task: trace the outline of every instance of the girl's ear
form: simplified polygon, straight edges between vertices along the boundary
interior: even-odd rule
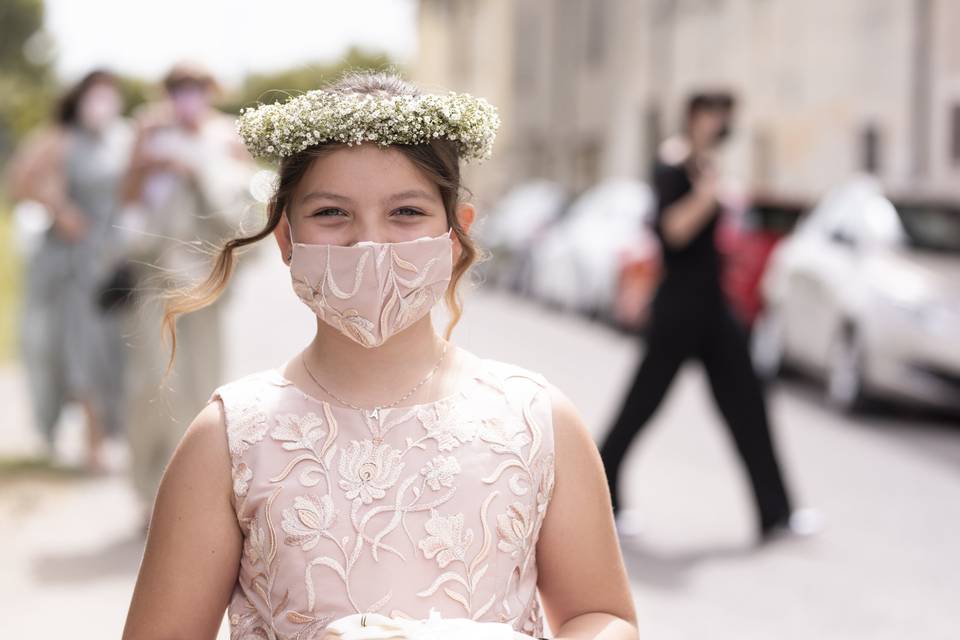
[[[468,235],[471,227],[475,220],[476,214],[476,209],[471,203],[462,203],[457,206],[456,216],[461,228],[466,235]],[[462,247],[459,238],[456,234],[451,234],[453,243],[454,259],[455,261],[459,259],[462,252]]]
[[[458,205],[456,215],[461,227],[466,234],[469,234],[470,229],[475,220],[476,214],[476,208],[470,203],[462,203]]]
[[[283,214],[273,232],[281,253],[281,257],[284,263],[289,265],[292,254],[291,228],[286,215]]]

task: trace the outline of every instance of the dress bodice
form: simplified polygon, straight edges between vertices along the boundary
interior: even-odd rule
[[[432,607],[444,617],[508,623],[520,632],[541,636],[543,623],[537,592],[536,544],[554,485],[554,447],[551,404],[546,382],[540,375],[496,361],[479,360],[454,394],[438,401],[371,413],[334,405],[306,394],[276,370],[260,372],[222,386],[212,396],[223,403],[232,467],[234,502],[244,541],[239,575],[229,610],[232,638],[320,638],[328,622],[353,613],[375,612],[394,617],[427,618]]]

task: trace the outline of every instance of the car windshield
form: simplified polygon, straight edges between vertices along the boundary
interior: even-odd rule
[[[896,209],[910,243],[914,246],[921,249],[960,253],[960,206],[954,205],[914,204],[901,204],[896,205]]]

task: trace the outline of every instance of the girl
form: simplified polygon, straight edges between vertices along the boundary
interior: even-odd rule
[[[597,449],[571,403],[539,375],[508,364],[482,359],[447,342],[461,309],[455,288],[478,254],[469,234],[475,209],[459,199],[459,159],[487,156],[499,121],[489,104],[466,95],[426,96],[394,75],[366,74],[344,79],[332,87],[242,114],[239,129],[252,153],[280,158],[279,181],[262,231],[227,242],[204,286],[172,302],[167,320],[211,302],[225,286],[233,267],[233,251],[274,233],[297,294],[318,317],[315,339],[280,369],[261,372],[221,386],[188,429],[164,474],[123,638],[213,637],[228,604],[232,638],[321,638],[331,622],[352,614],[378,613],[393,618],[426,619],[432,608],[446,617],[509,625],[521,637],[543,635],[542,601],[556,638],[636,638],[632,599],[613,525],[609,496]],[[434,331],[429,311],[444,294],[454,319],[443,338]]]

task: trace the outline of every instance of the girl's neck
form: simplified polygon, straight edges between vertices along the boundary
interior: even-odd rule
[[[399,399],[421,381],[437,364],[443,358],[441,365],[426,384],[402,404],[411,404],[430,401],[446,395],[457,377],[456,373],[461,367],[461,356],[451,344],[444,353],[445,341],[435,332],[429,315],[394,336],[376,348],[366,348],[356,343],[319,319],[315,338],[302,354],[287,366],[287,377],[312,394],[326,398],[338,404],[343,401],[362,407],[387,405]]]

